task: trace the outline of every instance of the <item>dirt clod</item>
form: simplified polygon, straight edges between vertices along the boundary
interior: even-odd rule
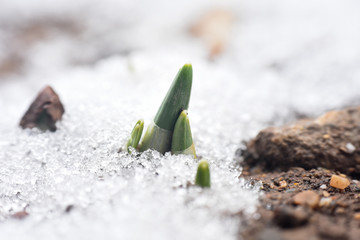
[[[243,165],[245,170],[252,172],[262,170],[268,171],[275,170],[287,170],[291,167],[301,167],[308,169],[322,167],[333,170],[336,170],[352,176],[360,176],[360,153],[359,149],[360,145],[360,106],[356,106],[337,111],[331,111],[316,119],[309,119],[301,120],[292,124],[279,127],[270,127],[261,131],[255,138],[246,144],[246,149],[240,152],[244,158]]]
[[[284,205],[286,206],[281,206],[277,208],[274,212],[274,222],[279,226],[285,228],[291,228],[300,226],[305,224],[308,220],[309,216],[309,212],[304,210],[306,209],[300,207],[294,208]]]

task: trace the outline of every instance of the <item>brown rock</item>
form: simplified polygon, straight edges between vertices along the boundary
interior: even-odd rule
[[[294,204],[299,205],[304,205],[308,206],[312,208],[316,208],[318,206],[320,199],[319,195],[313,191],[309,190],[308,191],[304,191],[297,194],[293,197],[293,200]]]
[[[360,167],[357,161],[360,157],[360,151],[358,150],[360,146],[360,106],[343,109],[343,110],[330,112],[316,119],[311,119],[301,120],[293,124],[279,127],[270,127],[261,131],[255,138],[246,144],[247,149],[242,151],[241,154],[244,158],[243,165],[249,168],[259,167],[265,170],[272,170],[276,169],[285,170],[296,166],[308,169],[321,167],[339,171],[347,174],[360,175]]]
[[[337,175],[332,175],[330,182],[330,186],[331,186],[338,189],[342,189],[342,190],[349,186],[350,185],[350,181],[345,177]]]
[[[49,85],[40,92],[20,121],[20,126],[23,128],[32,128],[36,127],[42,130],[56,131],[56,124],[55,126],[56,121],[61,120],[62,116],[64,112],[64,108],[58,96],[53,89]]]

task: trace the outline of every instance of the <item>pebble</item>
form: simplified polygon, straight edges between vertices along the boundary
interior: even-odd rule
[[[338,207],[335,212],[335,214],[340,215],[344,214],[345,210],[343,207]]]
[[[323,137],[325,139],[329,139],[330,137],[330,135],[328,134],[324,134]]]
[[[287,182],[285,180],[281,180],[283,181],[280,181],[280,188],[286,188],[287,186]]]
[[[348,207],[348,206],[347,202],[343,199],[342,200],[338,200],[336,203],[337,205],[344,208]]]
[[[323,183],[320,187],[320,189],[326,189],[328,187],[324,184]]]
[[[346,178],[338,175],[332,175],[330,182],[330,186],[331,186],[338,189],[342,189],[342,190],[349,186],[350,185],[350,181]]]
[[[25,210],[23,211],[17,212],[12,215],[13,218],[19,219],[23,219],[29,215],[30,214],[25,211]]]
[[[297,191],[297,189],[291,188],[285,191],[285,192],[289,193],[293,193],[293,192]]]
[[[356,149],[355,146],[351,143],[347,143],[346,146],[347,152],[350,153],[354,153]]]
[[[68,213],[72,211],[74,207],[74,205],[68,205],[65,210],[66,213]]]
[[[359,220],[360,222],[360,212],[354,214],[354,219]]]
[[[326,207],[330,206],[331,202],[332,202],[332,198],[327,197],[325,198],[321,198],[320,203],[319,201],[319,206],[322,207]]]
[[[320,199],[319,195],[313,191],[309,190],[298,193],[293,198],[293,200],[294,204],[299,205],[306,205],[312,208],[316,208],[318,206]]]
[[[323,191],[323,196],[325,197],[329,197],[330,195],[330,193],[326,191]]]

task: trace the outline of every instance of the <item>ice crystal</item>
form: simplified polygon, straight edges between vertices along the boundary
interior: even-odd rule
[[[358,101],[360,70],[359,2],[355,0],[345,3],[334,1],[266,1],[224,1],[223,6],[232,9],[239,18],[234,25],[234,31],[224,54],[214,62],[208,62],[206,49],[186,33],[189,22],[216,1],[185,1],[176,7],[161,1],[144,1],[141,8],[136,8],[134,1],[101,1],[101,5],[84,1],[62,1],[56,4],[40,0],[26,4],[16,0],[5,3],[0,10],[0,18],[8,27],[52,17],[58,20],[65,18],[79,23],[87,30],[74,37],[50,30],[46,39],[18,51],[27,56],[21,73],[0,81],[0,228],[0,239],[236,239],[241,228],[240,219],[255,213],[259,185],[253,186],[239,177],[241,170],[235,153],[242,141],[254,136],[263,127],[292,120],[299,114],[318,115],[326,110]],[[189,60],[194,66],[193,88],[189,109],[193,137],[198,156],[208,159],[211,170],[211,189],[203,189],[193,186],[198,161],[188,156],[161,155],[150,150],[140,154],[117,153],[120,146],[124,146],[134,123],[144,117],[146,127],[153,117],[179,66]],[[65,107],[66,112],[55,133],[44,132],[34,129],[21,130],[18,126],[19,120],[36,94],[46,84],[51,85],[59,95]],[[0,62],[8,51],[10,32],[0,29]],[[11,217],[14,213],[26,210],[30,214],[22,221]],[[159,4],[164,11],[148,11]]]

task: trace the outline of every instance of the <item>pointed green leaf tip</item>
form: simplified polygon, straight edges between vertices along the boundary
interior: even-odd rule
[[[192,83],[192,64],[185,64],[178,72],[159,109],[154,119],[153,124],[149,125],[141,144],[140,151],[144,151],[148,149],[153,149],[163,153],[167,152],[171,150],[171,144],[172,136],[175,124],[178,117],[182,110],[188,109],[190,98]]]
[[[186,110],[183,110],[179,116],[175,124],[172,140],[171,151],[174,154],[186,154],[194,156],[196,159],[196,154],[194,145],[193,143],[191,130],[188,115]]]
[[[154,119],[155,124],[161,128],[166,130],[173,131],[175,123],[179,115],[182,110],[187,110],[189,105],[192,83],[192,64],[185,64],[178,72],[159,109]]]
[[[211,186],[210,179],[210,174],[209,165],[207,161],[205,160],[203,160],[199,162],[199,163],[196,175],[195,184],[201,187],[209,187]]]
[[[129,146],[130,148],[130,146],[136,149],[139,143],[140,139],[142,135],[144,125],[144,121],[143,120],[139,120],[135,125],[131,133],[131,135],[125,147],[128,152],[130,152]]]

